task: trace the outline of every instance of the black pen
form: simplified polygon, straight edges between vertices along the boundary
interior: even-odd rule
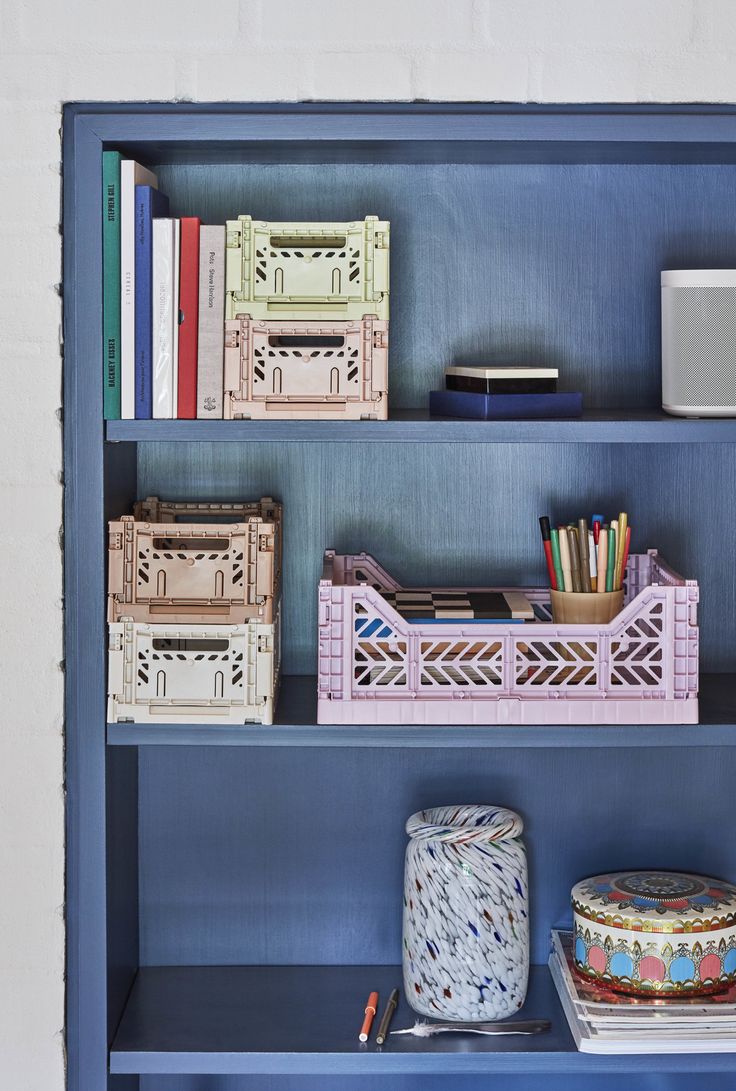
[[[382,1046],[387,1036],[390,1023],[394,1013],[398,1005],[399,996],[399,992],[398,988],[394,988],[390,996],[380,1022],[379,1028],[376,1037],[376,1043]]]

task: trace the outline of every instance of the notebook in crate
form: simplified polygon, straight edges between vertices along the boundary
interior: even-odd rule
[[[629,997],[583,980],[574,972],[572,956],[572,933],[553,930],[549,969],[578,1051],[600,1054],[627,1054],[736,1052],[736,985],[723,993],[705,997],[662,999],[647,997]]]
[[[457,621],[478,623],[499,622],[523,622],[535,619],[534,610],[525,594],[514,591],[470,591],[402,590],[398,591],[383,591],[382,596],[405,620],[415,623],[441,623]]]

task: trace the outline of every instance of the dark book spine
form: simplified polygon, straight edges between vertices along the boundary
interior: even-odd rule
[[[147,185],[136,185],[135,190],[135,412],[136,419],[151,419],[152,415],[152,222],[154,216],[165,216],[168,212],[168,199],[158,191]]]
[[[121,419],[120,357],[121,295],[120,264],[120,153],[105,151],[103,155],[103,202],[102,211],[103,267],[103,410],[104,418],[110,420]]]

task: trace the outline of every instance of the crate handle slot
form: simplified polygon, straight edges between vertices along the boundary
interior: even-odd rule
[[[320,237],[289,235],[270,235],[270,246],[274,249],[292,249],[298,247],[302,249],[333,249],[342,250],[346,245],[346,236]]]
[[[191,537],[172,538],[153,538],[153,548],[159,551],[177,551],[188,550],[202,552],[219,551],[223,552],[227,550],[230,544],[227,539],[215,538]]]
[[[323,348],[342,348],[345,344],[345,337],[341,335],[294,335],[274,334],[269,336],[268,341],[269,347],[278,348],[298,348],[302,349]]]
[[[158,651],[199,652],[205,652],[228,651],[229,643],[228,639],[204,638],[153,638],[152,643],[153,649]]]

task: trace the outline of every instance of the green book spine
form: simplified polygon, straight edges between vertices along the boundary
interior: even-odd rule
[[[120,170],[121,156],[119,152],[103,152],[103,363],[104,419],[121,419],[120,359],[121,290],[120,267]]]

